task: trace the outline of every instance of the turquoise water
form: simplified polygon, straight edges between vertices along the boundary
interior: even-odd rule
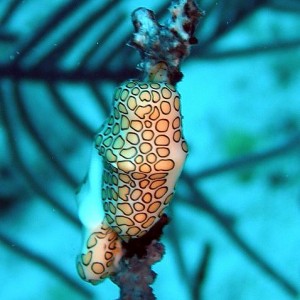
[[[300,243],[299,225],[300,141],[300,98],[299,5],[296,0],[278,5],[260,6],[258,1],[243,4],[236,1],[207,1],[199,3],[207,13],[200,23],[196,35],[199,41],[182,65],[183,80],[176,86],[181,95],[184,133],[190,152],[174,199],[167,212],[171,219],[161,239],[167,251],[162,261],[152,268],[158,275],[153,287],[157,299],[202,299],[207,300],[298,299],[300,277],[299,249]],[[139,59],[133,48],[125,46],[132,32],[130,13],[141,5],[156,11],[161,19],[165,18],[167,1],[58,1],[7,1],[0,2],[0,182],[1,214],[0,223],[1,299],[9,300],[62,299],[117,299],[120,290],[109,279],[94,287],[80,280],[75,267],[75,258],[79,251],[81,238],[74,195],[87,170],[93,136],[109,113],[114,89],[120,82],[139,75],[136,66]]]

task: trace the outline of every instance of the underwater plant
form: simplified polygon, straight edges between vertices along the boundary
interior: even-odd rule
[[[155,274],[151,269],[151,265],[161,259],[164,247],[158,241],[159,235],[153,235],[153,231],[157,229],[161,219],[175,192],[175,186],[183,167],[188,151],[188,147],[183,135],[180,96],[175,87],[176,83],[181,79],[180,63],[190,52],[190,47],[198,41],[193,35],[199,19],[203,14],[193,0],[173,1],[169,9],[170,16],[163,25],[158,23],[153,12],[144,8],[138,8],[132,14],[132,21],[136,30],[129,44],[139,51],[142,59],[137,68],[142,72],[142,79],[129,79],[116,88],[113,99],[113,105],[110,115],[100,128],[96,137],[88,174],[83,185],[78,193],[79,217],[84,227],[83,249],[77,260],[77,270],[82,279],[95,284],[110,276],[121,289],[120,299],[156,299],[149,285],[153,283]],[[142,236],[148,240],[147,244],[143,244]],[[127,250],[129,242],[130,260]],[[103,160],[103,168],[101,163],[100,155]],[[127,261],[119,264],[120,260]],[[136,268],[138,264],[143,268]]]

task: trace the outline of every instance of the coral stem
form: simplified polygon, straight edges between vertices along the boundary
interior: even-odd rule
[[[155,226],[144,236],[140,238],[131,240],[127,243],[123,243],[123,248],[125,251],[124,257],[120,260],[118,272],[109,278],[120,288],[120,296],[119,300],[132,300],[145,299],[149,300],[156,299],[153,290],[150,286],[154,281],[156,277],[156,273],[151,270],[152,265],[161,260],[165,252],[163,244],[158,241],[162,233],[163,228],[168,222],[168,217],[164,214]]]
[[[167,75],[167,81],[175,85],[183,77],[179,67],[182,60],[189,55],[191,45],[196,44],[197,40],[194,36],[194,32],[200,17],[204,15],[204,12],[200,10],[194,1],[190,0],[173,1],[169,9],[170,13],[170,17],[166,20],[164,24],[159,24],[153,12],[145,8],[137,8],[132,14],[132,20],[135,31],[129,45],[137,49],[142,59],[137,68],[144,72],[144,77],[149,78],[153,72],[153,68],[156,69],[158,64],[162,62],[166,65],[168,70]]]

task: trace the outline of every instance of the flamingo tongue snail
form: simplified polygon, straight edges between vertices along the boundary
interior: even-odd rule
[[[173,197],[175,186],[182,169],[188,152],[187,145],[182,133],[182,118],[180,110],[180,96],[173,85],[169,84],[167,80],[167,65],[161,62],[154,67],[147,80],[129,80],[124,82],[115,90],[111,114],[101,127],[95,139],[95,147],[98,153],[94,151],[87,181],[78,195],[79,203],[79,215],[84,228],[83,250],[77,261],[77,271],[84,280],[96,283],[113,273],[122,254],[121,245],[121,240],[126,242],[133,238],[138,238],[146,234],[160,218]],[[103,156],[102,182],[100,186],[101,163],[98,159]]]

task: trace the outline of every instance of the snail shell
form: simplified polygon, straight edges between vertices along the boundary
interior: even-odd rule
[[[103,158],[104,164],[102,179],[102,198],[106,221],[113,230],[126,242],[131,238],[138,238],[147,233],[160,218],[173,196],[176,182],[181,172],[187,153],[187,145],[183,137],[180,107],[180,96],[172,85],[162,82],[145,82],[134,80],[129,80],[120,85],[116,90],[114,96],[113,108],[110,116],[102,126],[96,138],[96,147]]]
[[[115,272],[122,254],[121,239],[127,242],[130,238],[138,238],[147,233],[160,218],[174,195],[175,185],[182,170],[188,151],[187,145],[182,132],[182,118],[180,110],[180,96],[172,85],[164,82],[145,82],[134,80],[129,80],[120,85],[115,91],[112,111],[110,116],[101,127],[96,139],[88,175],[77,196],[79,207],[79,217],[83,226],[83,237],[81,254],[77,257],[77,270],[81,278],[93,284],[97,284]],[[156,78],[165,77],[165,69],[160,66],[151,76]]]

